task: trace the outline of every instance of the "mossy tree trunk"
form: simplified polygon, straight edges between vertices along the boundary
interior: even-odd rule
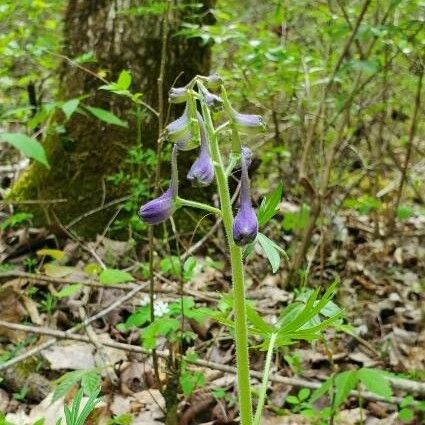
[[[107,177],[125,168],[123,162],[129,149],[139,143],[144,148],[155,148],[158,133],[156,116],[145,109],[143,115],[141,140],[138,140],[134,115],[134,104],[119,96],[97,89],[103,83],[94,76],[65,60],[60,68],[60,101],[88,95],[83,103],[111,111],[129,124],[127,128],[110,125],[94,118],[75,113],[65,125],[65,133],[46,137],[45,148],[52,169],[48,170],[36,163],[32,165],[16,184],[11,193],[11,199],[28,200],[43,200],[63,198],[67,202],[30,207],[36,218],[36,225],[54,225],[57,219],[64,224],[123,195],[119,190],[108,182]],[[74,59],[91,52],[96,61],[83,64],[93,73],[103,73],[108,81],[115,81],[123,69],[129,70],[133,77],[131,91],[143,93],[143,100],[154,108],[158,106],[157,85],[161,55],[162,17],[154,14],[134,14],[134,9],[144,3],[137,0],[69,0],[64,19],[64,43],[63,54],[68,58]],[[205,74],[209,71],[210,48],[194,38],[190,39],[175,35],[182,21],[190,20],[193,9],[175,7],[176,3],[190,4],[191,2],[173,2],[173,10],[167,49],[164,85],[164,95],[179,74],[178,86],[184,84],[197,74]],[[83,219],[75,229],[83,236],[91,236],[102,231],[113,214],[113,210],[104,209]],[[60,124],[63,119],[58,112],[55,121]],[[204,9],[208,8],[211,2],[205,0]]]

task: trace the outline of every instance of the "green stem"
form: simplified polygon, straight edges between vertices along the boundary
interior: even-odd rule
[[[177,207],[185,206],[204,210],[215,214],[221,216],[222,214],[221,210],[219,209],[203,203],[189,200],[178,197],[177,197],[175,201]]]
[[[232,151],[234,155],[239,155],[241,148],[241,142],[239,134],[235,120],[233,117],[233,111],[224,86],[221,86],[221,93],[223,101],[223,105],[226,113],[230,121],[232,132]]]
[[[233,217],[231,202],[226,172],[223,163],[218,144],[217,135],[214,129],[210,113],[205,104],[201,102],[202,111],[206,122],[206,126],[210,141],[211,155],[214,163],[217,186],[219,194],[223,222],[230,251],[234,300],[235,330],[237,370],[238,390],[241,425],[252,425],[252,408],[250,384],[249,357],[247,323],[246,317],[245,296],[244,277],[241,248],[234,243],[232,235]]]
[[[261,417],[264,405],[268,382],[271,366],[272,356],[274,348],[277,335],[276,333],[273,333],[270,338],[266,359],[263,375],[262,385],[260,390],[259,397],[254,420],[254,425],[260,425]]]

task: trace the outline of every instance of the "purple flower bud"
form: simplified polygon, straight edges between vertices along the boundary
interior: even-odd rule
[[[187,151],[195,148],[199,145],[199,141],[198,141],[192,137],[191,126],[191,121],[190,121],[188,104],[186,104],[185,110],[181,116],[177,119],[169,124],[165,127],[166,133],[167,138],[177,146],[179,150]]]
[[[207,186],[213,181],[214,177],[214,167],[210,156],[208,142],[204,123],[201,116],[198,116],[198,119],[200,127],[201,144],[198,158],[195,161],[191,167],[187,175],[188,180],[191,181],[192,185],[200,187]]]
[[[213,110],[217,110],[221,109],[223,102],[223,100],[218,96],[210,92],[205,88],[201,86],[200,89],[205,102],[208,107]]]
[[[265,124],[263,119],[260,115],[248,114],[243,114],[233,110],[233,117],[239,130],[243,133],[248,134],[257,133],[257,132],[265,129]]]
[[[165,128],[168,139],[174,143],[181,139],[189,134],[190,136],[190,123],[188,111],[188,105],[186,104],[185,110],[181,116],[174,121],[168,124]]]
[[[233,238],[236,244],[240,246],[243,246],[254,241],[258,232],[258,221],[253,207],[252,206],[250,192],[250,182],[248,174],[248,166],[247,162],[251,160],[252,153],[249,148],[243,147],[241,154],[241,167],[242,173],[241,178],[240,201],[240,207],[233,224]]]
[[[141,206],[139,210],[139,217],[146,223],[150,225],[158,224],[168,219],[173,214],[175,207],[174,202],[178,194],[178,184],[177,161],[177,155],[178,149],[176,145],[174,145],[172,153],[171,166],[172,169],[170,186],[162,195],[152,200]]]
[[[139,211],[139,217],[146,223],[150,225],[158,224],[168,219],[172,215],[173,211],[173,198],[170,189],[169,189],[160,196],[150,201],[141,207]]]
[[[170,89],[169,94],[169,103],[175,103],[173,104],[181,103],[185,102],[187,99],[187,87],[182,87],[174,88],[174,87]]]
[[[213,89],[215,89],[219,87],[222,83],[223,82],[221,77],[216,73],[213,73],[206,77],[205,78],[205,82],[208,88]]]

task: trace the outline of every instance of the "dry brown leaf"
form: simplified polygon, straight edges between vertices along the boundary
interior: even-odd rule
[[[41,352],[43,356],[50,364],[50,369],[55,370],[67,369],[74,370],[89,369],[95,367],[94,348],[91,344],[82,342],[72,341],[62,341],[57,344],[44,350]]]

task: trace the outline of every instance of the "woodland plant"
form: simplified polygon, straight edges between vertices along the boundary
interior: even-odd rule
[[[232,328],[235,334],[238,390],[241,425],[259,424],[266,394],[268,377],[274,348],[293,343],[295,339],[315,340],[324,328],[340,317],[340,310],[334,311],[331,316],[322,311],[327,306],[334,293],[335,285],[331,285],[321,299],[317,300],[318,290],[311,292],[306,302],[295,302],[285,309],[275,325],[268,325],[245,298],[245,287],[243,261],[244,255],[252,251],[253,244],[258,242],[265,252],[273,252],[268,257],[275,271],[275,266],[271,258],[281,250],[275,243],[259,232],[259,227],[269,220],[274,214],[281,195],[281,188],[260,206],[258,217],[252,205],[248,172],[253,152],[247,147],[242,145],[241,140],[245,135],[261,132],[265,126],[261,116],[237,112],[230,104],[224,85],[217,73],[209,76],[197,76],[185,87],[171,89],[169,96],[170,103],[185,103],[185,109],[180,117],[165,127],[165,138],[173,143],[171,162],[171,180],[168,188],[162,195],[141,206],[139,213],[141,220],[152,226],[166,221],[179,208],[185,206],[202,209],[221,218],[224,226],[230,256],[233,290],[233,294],[225,296],[220,308],[222,315],[215,318]],[[215,178],[220,202],[220,208],[179,197],[178,190],[179,183],[177,165],[178,154],[193,149],[199,149],[199,154],[186,176],[196,187],[208,186]],[[254,419],[251,399],[248,336],[264,339],[260,347],[267,351],[267,361]],[[239,162],[241,167],[241,176],[238,213],[234,216],[228,182],[228,178]],[[228,164],[224,163],[223,156],[224,146],[219,141],[220,135],[231,130],[231,145]],[[224,117],[223,122],[217,125],[212,118],[215,111],[221,111],[217,117]],[[220,88],[220,96],[209,91]],[[229,320],[229,313],[233,313],[234,322]],[[322,322],[319,318],[320,313],[326,317]]]

